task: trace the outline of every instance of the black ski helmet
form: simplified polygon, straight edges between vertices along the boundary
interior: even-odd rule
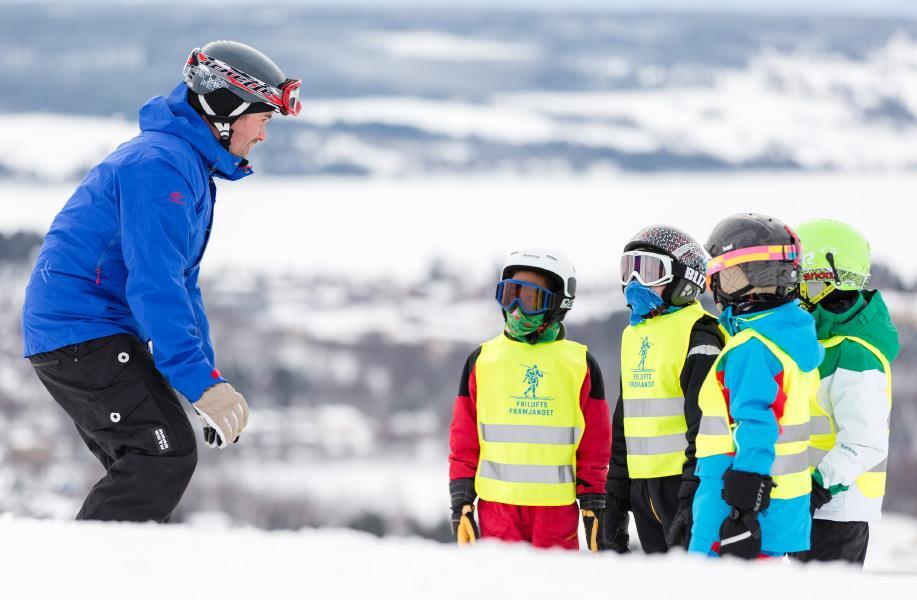
[[[737,304],[742,301],[770,301],[790,299],[799,282],[801,249],[798,236],[783,221],[764,215],[749,213],[743,213],[726,218],[716,225],[707,242],[706,249],[712,258],[708,265],[709,281],[716,302],[723,305]],[[739,266],[749,282],[745,287],[730,294],[724,293],[719,284],[719,272],[732,266]],[[749,294],[754,288],[776,287],[774,294]],[[740,253],[736,251],[757,248],[757,253]]]
[[[298,114],[300,81],[287,79],[282,70],[269,58],[258,50],[240,42],[217,40],[191,52],[183,70],[183,78],[189,90],[188,97],[189,103],[216,128],[220,135],[222,144],[227,147],[232,133],[231,124],[243,114],[278,111],[284,114]]]
[[[643,250],[664,254],[673,260],[673,271],[674,279],[665,286],[662,296],[665,306],[682,306],[692,303],[706,288],[706,255],[700,244],[692,237],[681,229],[666,225],[652,225],[641,230],[625,245],[624,252]]]

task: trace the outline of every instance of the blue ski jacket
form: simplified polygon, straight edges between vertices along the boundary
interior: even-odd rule
[[[213,176],[236,181],[252,172],[244,160],[225,151],[206,123],[186,101],[187,89],[183,82],[174,88],[168,97],[154,97],[140,109],[140,135],[123,144],[91,170],[55,218],[41,248],[26,290],[22,319],[25,357],[121,332],[133,334],[145,342],[152,340],[154,363],[171,385],[191,402],[198,400],[206,389],[223,380],[215,366],[209,327],[198,282],[199,268],[211,230],[216,189]]]
[[[700,482],[693,504],[693,524],[690,551],[713,555],[712,546],[719,538],[719,528],[731,510],[722,498],[723,475],[728,468],[766,475],[770,474],[775,455],[774,445],[780,432],[772,406],[781,392],[782,364],[764,344],[755,338],[729,351],[724,368],[724,386],[730,391],[729,412],[738,426],[735,431],[736,456],[716,455],[698,459],[696,469]],[[719,319],[731,336],[750,327],[773,342],[791,357],[804,373],[817,369],[824,356],[824,350],[817,340],[814,318],[795,301],[771,310],[735,316],[727,309]],[[790,499],[772,499],[769,508],[758,517],[762,531],[762,549],[765,554],[778,555],[808,549],[811,525],[809,496]]]

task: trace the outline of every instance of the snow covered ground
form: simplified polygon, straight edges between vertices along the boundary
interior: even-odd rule
[[[6,516],[0,517],[0,562],[3,566],[2,583],[5,598],[65,597],[71,600],[190,598],[322,598],[363,599],[370,597],[410,599],[527,598],[560,598],[581,596],[671,598],[681,600],[739,597],[749,600],[773,598],[779,589],[785,598],[911,598],[917,579],[917,526],[913,520],[891,517],[875,527],[866,573],[842,566],[803,567],[776,561],[766,564],[709,561],[679,554],[653,559],[636,553],[628,557],[537,550],[488,542],[467,551],[413,538],[379,538],[344,530],[302,530],[298,532],[268,532],[250,529],[233,529],[211,524],[196,527],[35,521]]]
[[[719,219],[743,211],[764,212],[792,224],[814,217],[829,217],[855,224],[871,241],[875,259],[891,266],[909,280],[917,276],[917,263],[912,257],[913,218],[917,213],[912,201],[917,185],[917,174],[892,172],[867,174],[805,173],[614,175],[599,177],[487,178],[335,179],[254,177],[235,183],[221,182],[214,231],[205,261],[205,274],[220,266],[234,271],[327,273],[357,277],[412,279],[426,273],[435,257],[459,269],[474,269],[474,281],[494,273],[506,250],[522,245],[550,244],[566,251],[576,264],[583,289],[607,283],[616,275],[618,252],[640,227],[662,221],[677,224],[704,241]],[[74,184],[44,185],[0,180],[0,230],[27,229],[45,233],[53,217],[72,192]]]

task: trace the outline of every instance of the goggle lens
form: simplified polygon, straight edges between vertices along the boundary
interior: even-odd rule
[[[812,281],[804,281],[800,283],[800,293],[802,297],[813,304],[816,304],[826,296],[833,284],[829,281],[816,280]]]
[[[621,260],[620,278],[623,285],[628,284],[635,275],[641,283],[646,286],[657,285],[664,283],[671,279],[669,263],[660,257],[650,254],[624,254]]]
[[[530,315],[539,314],[545,312],[550,308],[553,295],[549,290],[530,282],[509,279],[501,281],[497,287],[496,299],[504,310],[509,311],[518,306],[524,314]]]

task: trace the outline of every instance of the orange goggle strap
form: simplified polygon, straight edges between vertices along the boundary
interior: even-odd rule
[[[708,260],[706,273],[708,284],[713,275],[734,266],[746,263],[760,261],[792,261],[795,265],[799,260],[799,250],[797,244],[757,246],[734,250]]]

